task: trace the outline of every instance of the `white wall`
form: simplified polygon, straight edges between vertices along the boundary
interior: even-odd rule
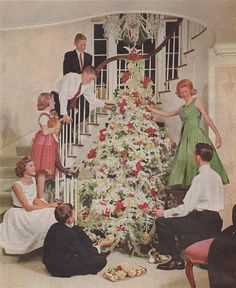
[[[62,67],[64,52],[74,49],[73,41],[76,33],[81,32],[85,34],[88,38],[87,51],[93,54],[92,47],[93,30],[90,20],[85,20],[73,23],[50,26],[42,28],[32,28],[6,31],[2,31],[0,35],[3,45],[0,69],[0,75],[2,75],[1,107],[0,116],[2,120],[0,123],[0,148],[2,154],[13,154],[15,145],[29,144],[30,137],[25,137],[38,129],[36,104],[38,95],[42,92],[52,91],[55,81],[62,77]],[[192,80],[196,86],[199,92],[198,97],[204,98],[207,105],[207,93],[207,49],[214,41],[213,33],[208,30],[193,42],[193,47],[197,50],[186,57],[186,62],[188,66],[181,69],[179,79],[188,78]],[[162,96],[162,102],[161,109],[168,110],[175,109],[184,103],[174,94],[177,80],[171,83],[172,88],[172,92]],[[181,122],[179,118],[166,120],[166,125],[169,130],[169,134],[172,140],[178,142],[181,126]]]
[[[72,24],[51,26],[40,28],[6,31],[0,33],[2,46],[0,68],[1,81],[0,114],[1,121],[0,124],[0,150],[14,142],[38,129],[37,117],[38,113],[36,109],[37,98],[40,93],[46,91],[52,91],[55,81],[62,77],[62,66],[64,54],[66,51],[74,49],[74,37],[76,33],[81,32],[88,36],[87,52],[91,52],[91,34],[89,20],[79,21]],[[4,154],[10,152],[4,149]]]
[[[226,227],[232,223],[232,207],[236,202],[236,192],[235,194],[236,180],[235,176],[236,174],[236,149],[235,151],[236,143],[236,96],[236,43],[223,44],[225,45],[218,44],[212,49],[210,49],[209,54],[209,111],[211,116],[214,120],[220,132],[223,142],[222,146],[218,152],[222,162],[229,176],[230,184],[225,186],[225,208],[222,214],[224,219],[224,226]]]
[[[178,81],[186,78],[192,81],[195,87],[198,91],[196,97],[200,98],[208,108],[208,48],[212,46],[215,42],[215,38],[213,32],[208,29],[199,37],[192,41],[192,47],[195,51],[186,55],[185,63],[188,65],[179,69],[179,80],[175,80],[170,82],[171,86],[171,92],[165,94],[161,96],[161,100],[162,104],[158,108],[165,111],[171,111],[176,109],[185,103],[185,102],[175,95],[175,91],[176,85]],[[179,116],[169,118],[160,118],[160,120],[164,121],[168,130],[169,137],[178,144],[182,124]],[[205,123],[202,118],[201,126],[207,130]]]

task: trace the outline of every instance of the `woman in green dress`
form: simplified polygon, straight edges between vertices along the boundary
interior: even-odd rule
[[[214,147],[208,135],[200,127],[200,123],[201,115],[203,115],[204,119],[214,132],[215,136],[215,144],[216,148],[220,148],[222,144],[222,141],[219,133],[215,125],[209,116],[205,107],[201,100],[197,98],[191,97],[196,94],[197,90],[193,87],[193,83],[187,79],[183,79],[177,83],[176,90],[176,94],[185,101],[185,105],[171,112],[162,111],[154,109],[149,106],[146,106],[147,110],[153,114],[157,114],[166,117],[170,117],[179,115],[182,121],[181,138],[177,147],[172,169],[169,177],[168,186],[179,186],[186,187],[190,185],[193,178],[198,173],[194,160],[193,154],[194,148],[197,143],[207,143]],[[212,168],[221,176],[223,184],[228,184],[229,180],[215,149],[214,150],[214,154],[210,164]]]

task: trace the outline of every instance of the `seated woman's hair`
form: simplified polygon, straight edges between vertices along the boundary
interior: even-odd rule
[[[73,208],[72,204],[68,203],[65,203],[60,205],[55,208],[55,216],[56,220],[60,223],[65,223],[69,217],[70,218],[72,216]]]
[[[197,143],[195,147],[195,151],[196,155],[199,155],[202,159],[204,161],[209,161],[207,162],[211,161],[211,160],[213,156],[213,150],[212,146],[206,143]]]
[[[30,157],[31,156],[26,156],[23,158],[18,162],[17,162],[16,166],[15,171],[16,176],[21,177],[19,178],[23,177],[26,167],[27,163],[30,163],[28,162],[32,161]]]

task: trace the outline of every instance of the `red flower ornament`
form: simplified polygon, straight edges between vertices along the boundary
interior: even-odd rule
[[[146,131],[145,131],[148,135],[148,137],[154,137],[156,133],[157,130],[150,127],[151,128],[146,129]]]
[[[140,141],[137,141],[133,144],[138,145],[140,146],[145,144],[146,143],[142,140],[138,140]]]
[[[134,50],[132,51],[131,52],[128,56],[128,61],[137,61],[143,58],[142,57],[142,56],[136,53],[136,49],[134,52]]]
[[[135,91],[133,93],[132,91],[132,96],[135,97],[139,97],[140,96],[139,92]]]
[[[121,226],[117,226],[116,229],[115,227],[116,231],[126,231],[126,229],[123,225],[119,225]]]
[[[142,169],[141,161],[140,161],[136,164],[136,168],[133,173],[133,176],[137,177],[138,174]]]
[[[128,156],[129,156],[129,153],[128,152],[124,150],[125,151],[121,151],[120,153],[120,157],[121,157],[120,161],[122,165],[126,164]]]
[[[130,122],[127,124],[128,129],[134,129],[134,124]]]
[[[146,210],[148,207],[148,203],[146,202],[142,203],[144,204],[139,204],[138,207],[140,210],[145,211],[146,211]]]
[[[106,217],[110,217],[111,214],[109,209],[106,207],[102,214],[102,215]]]
[[[87,211],[86,211],[82,212],[83,221],[84,220],[89,216],[89,212]]]
[[[119,110],[120,112],[120,114],[125,114],[126,108],[125,110],[125,106],[121,106]]]
[[[94,159],[92,158],[96,157],[96,149],[91,149],[88,153],[87,155],[88,159]]]
[[[132,198],[136,195],[135,194],[130,192],[129,194],[128,192],[128,197]]]
[[[121,83],[126,83],[130,77],[131,75],[132,74],[128,71],[125,71],[122,76],[121,81]]]
[[[152,139],[152,141],[156,147],[159,146],[159,142],[155,139]]]
[[[99,130],[100,133],[104,133],[107,129],[105,128],[103,128]]]
[[[99,139],[101,142],[105,141],[106,137],[106,134],[102,133],[100,133],[99,138]]]
[[[142,102],[141,98],[137,97],[134,103],[135,103],[137,108],[139,106],[143,103]]]
[[[125,150],[124,150],[120,152],[120,156],[123,158],[127,158],[129,155],[129,153]]]
[[[153,188],[150,190],[150,196],[154,199],[158,198],[157,197],[157,190]]]
[[[152,81],[149,77],[145,76],[143,82],[143,87],[146,88],[147,88],[150,82]]]
[[[124,209],[124,205],[122,201],[116,201],[115,204],[115,213],[118,214]]]
[[[127,106],[128,105],[126,100],[124,98],[122,101],[118,102],[118,107]]]
[[[99,168],[98,171],[102,173],[104,173],[104,172],[106,168],[107,167],[103,166]]]
[[[119,110],[121,114],[124,114],[126,110],[125,107],[128,105],[126,100],[123,100],[119,102],[118,103]]]

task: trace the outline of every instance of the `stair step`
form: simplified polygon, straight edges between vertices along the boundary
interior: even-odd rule
[[[99,126],[99,124],[97,123],[87,123],[87,125],[95,126]]]
[[[91,133],[80,133],[80,135],[85,136],[91,136]]]
[[[177,66],[176,67],[176,68],[180,68],[185,67],[188,65],[186,64],[182,64]]]
[[[180,78],[176,77],[174,78],[170,78],[166,80],[167,82],[170,81],[178,80]]]
[[[15,168],[13,167],[0,167],[0,177],[3,178],[14,178],[16,176],[15,173]]]
[[[13,255],[5,254],[4,249],[1,249],[0,252],[0,263],[3,264],[8,264],[18,263],[23,260],[20,259],[22,259],[22,255]],[[35,252],[30,252],[33,253],[37,253]]]
[[[16,149],[16,155],[19,156],[29,156],[31,152],[31,146],[17,146]]]
[[[110,114],[103,112],[97,112],[96,115],[99,116],[108,116]]]
[[[11,207],[12,203],[12,199],[11,194],[10,192],[0,192],[0,214],[7,210],[7,209]]]
[[[11,190],[11,185],[12,187],[13,182],[17,180],[17,177],[12,178],[8,177],[10,178],[0,178],[0,191],[6,191],[6,192],[10,190]]]
[[[186,55],[195,51],[195,49],[191,49],[191,50],[185,52],[182,54]]]
[[[206,26],[203,30],[191,38],[191,40],[193,40],[198,37],[207,30]]]
[[[0,166],[3,167],[15,167],[17,162],[22,158],[18,156],[9,157],[1,156],[0,157]]]
[[[161,90],[163,91],[158,91],[159,94],[171,92],[170,90]]]
[[[79,147],[84,147],[84,145],[82,144],[72,144],[72,146]]]

